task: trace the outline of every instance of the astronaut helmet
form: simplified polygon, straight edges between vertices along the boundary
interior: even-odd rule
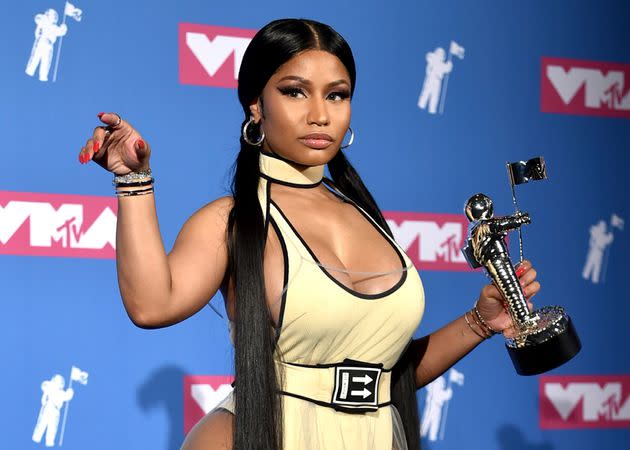
[[[57,387],[60,389],[63,389],[65,385],[65,381],[64,377],[58,374],[56,374],[51,378],[51,382]]]
[[[58,14],[55,10],[51,8],[52,9],[48,9],[45,14],[49,20],[51,24],[57,24],[59,19]]]
[[[469,198],[465,206],[465,213],[470,222],[482,219],[486,220],[493,217],[493,204],[491,199],[482,193],[478,193]]]

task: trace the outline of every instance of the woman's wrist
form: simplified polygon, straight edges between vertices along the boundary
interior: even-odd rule
[[[114,175],[112,183],[115,187],[115,192],[118,197],[145,195],[150,194],[154,192],[154,179],[150,167],[147,167],[140,170],[130,172],[123,175]]]
[[[492,328],[483,317],[479,311],[477,305],[478,299],[471,310],[471,314],[472,314],[476,322],[482,328],[483,328],[485,333],[489,335],[489,337],[499,333],[499,331]]]
[[[499,332],[488,325],[479,312],[477,308],[477,303],[468,311],[464,312],[464,319],[469,329],[476,335],[482,339],[485,340],[491,337]]]
[[[485,341],[487,339],[491,336],[486,333],[484,329],[480,327],[474,318],[474,314],[471,310],[464,313],[464,319],[466,323],[468,328],[478,337]]]

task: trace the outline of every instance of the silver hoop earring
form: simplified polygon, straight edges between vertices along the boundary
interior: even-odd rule
[[[349,131],[350,129],[351,134],[350,138],[347,144],[340,147],[340,149],[343,149],[348,147],[352,145],[354,138],[354,133],[351,127],[348,127]]]
[[[260,131],[260,136],[258,140],[259,141],[251,141],[248,136],[248,126],[253,123],[254,120],[252,115],[250,118],[245,124],[243,127],[242,132],[243,139],[244,139],[246,143],[252,146],[260,146],[265,138],[265,134],[263,130],[262,131],[262,127]]]

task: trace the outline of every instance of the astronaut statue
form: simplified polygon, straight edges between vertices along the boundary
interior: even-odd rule
[[[45,444],[48,448],[54,446],[60,419],[60,414],[62,406],[73,398],[74,392],[73,388],[64,389],[65,381],[63,376],[56,374],[51,379],[45,381],[40,385],[43,393],[41,399],[41,407],[33,433],[32,440],[39,444],[45,432]]]
[[[491,199],[483,194],[476,194],[469,199],[465,207],[465,214],[470,222],[468,242],[468,248],[472,249],[472,255],[467,255],[467,259],[480,266],[484,266],[509,305],[508,310],[512,315],[512,319],[519,333],[524,328],[535,326],[538,317],[529,315],[527,304],[523,291],[509,256],[508,249],[504,239],[509,231],[518,229],[521,225],[531,223],[530,216],[526,213],[518,212],[514,215],[497,218],[493,217],[493,204]]]
[[[422,109],[426,109],[428,104],[428,112],[434,115],[437,111],[442,87],[442,83],[444,76],[452,71],[453,63],[447,60],[445,50],[439,46],[434,52],[428,52],[426,56],[427,65],[425,72],[425,77],[420,95],[418,101],[418,107]]]
[[[531,222],[529,214],[517,211],[514,215],[494,218],[492,200],[484,194],[475,194],[467,201],[464,210],[470,224],[466,247],[462,250],[471,267],[476,268],[483,266],[487,273],[504,297],[506,307],[514,323],[515,335],[506,341],[506,346],[517,372],[522,375],[532,375],[542,373],[557,367],[572,358],[581,348],[580,341],[569,317],[560,306],[548,306],[530,313],[523,291],[509,256],[508,249],[504,239],[508,232]]]
[[[48,81],[48,77],[52,62],[53,56],[54,45],[58,37],[64,36],[67,32],[67,24],[58,25],[59,15],[54,9],[48,9],[45,13],[36,15],[35,18],[36,27],[35,32],[35,38],[27,65],[25,71],[29,76],[34,76],[36,70],[39,65],[39,81]]]

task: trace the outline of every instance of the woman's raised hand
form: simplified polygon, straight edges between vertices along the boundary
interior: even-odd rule
[[[477,307],[482,317],[485,321],[492,329],[503,332],[505,337],[514,337],[514,327],[505,305],[505,300],[500,292],[494,284],[488,284],[482,290],[477,303]],[[530,313],[533,309],[531,298],[539,292],[541,287],[540,283],[536,280],[537,274],[530,261],[525,260],[516,267],[516,273],[519,279]]]
[[[106,125],[96,127],[91,138],[89,138],[79,154],[79,161],[83,164],[92,160],[108,171],[118,175],[123,175],[133,171],[147,170],[149,166],[150,149],[137,131],[127,122],[121,119],[117,113],[99,113],[98,117]]]

